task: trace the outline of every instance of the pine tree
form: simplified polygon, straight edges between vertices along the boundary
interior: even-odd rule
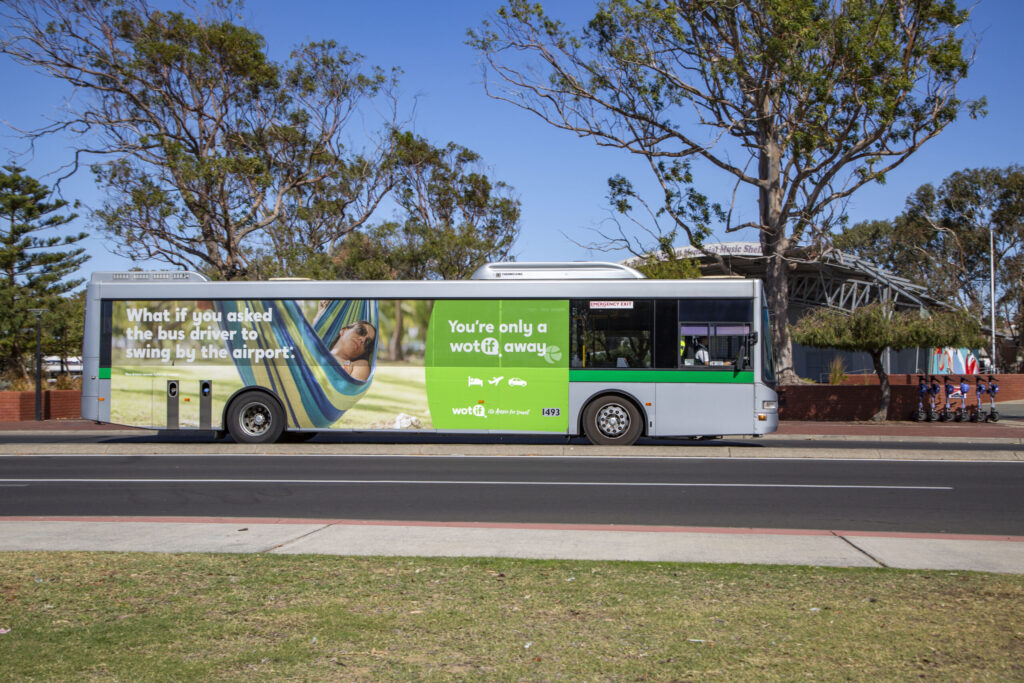
[[[35,345],[35,317],[30,308],[53,310],[59,303],[58,299],[80,285],[82,279],[68,279],[88,258],[83,247],[71,247],[86,237],[86,233],[62,236],[51,234],[76,218],[76,214],[60,214],[68,205],[67,201],[51,198],[52,193],[50,188],[24,173],[23,168],[7,164],[0,173],[0,366],[9,378],[26,378],[25,356]]]

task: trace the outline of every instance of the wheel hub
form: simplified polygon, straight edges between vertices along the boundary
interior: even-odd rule
[[[260,435],[268,430],[271,420],[268,410],[265,406],[257,404],[257,405],[248,406],[244,411],[242,419],[243,427],[247,433],[256,436]]]
[[[630,423],[629,415],[623,407],[617,404],[608,404],[601,409],[597,416],[597,421],[598,427],[603,434],[610,437],[615,437],[619,436],[628,430]]]

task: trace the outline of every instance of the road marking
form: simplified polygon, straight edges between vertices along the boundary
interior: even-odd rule
[[[968,453],[956,458],[915,458],[911,460],[897,457],[878,457],[879,449],[842,449],[854,454],[847,457],[814,457],[774,455],[729,455],[729,447],[714,447],[724,455],[660,455],[612,454],[588,455],[584,453],[558,454],[469,454],[456,452],[448,453],[283,453],[93,453],[0,453],[0,461],[22,462],[29,458],[42,459],[121,459],[130,458],[135,460],[160,459],[211,459],[230,460],[243,458],[274,459],[391,459],[532,460],[598,461],[602,462],[639,460],[652,462],[663,461],[690,463],[697,461],[736,462],[762,462],[767,461],[792,463],[797,460],[804,462],[848,462],[946,464],[1024,465],[1024,456],[1018,456],[1016,460],[980,458]],[[855,453],[870,450],[871,456],[856,457]],[[1006,449],[1006,453],[1016,453],[1019,448]],[[769,451],[779,451],[778,447],[765,447]],[[695,450],[713,447],[693,446]]]
[[[454,485],[505,486],[565,486],[588,487],[660,487],[693,488],[781,488],[804,489],[843,489],[949,491],[955,490],[950,486],[853,485],[849,484],[776,484],[743,483],[643,482],[601,482],[545,481],[399,480],[321,479],[251,479],[153,478],[132,479],[122,478],[25,478],[21,479],[0,479],[0,485],[9,484],[81,483],[96,484],[259,484],[324,485]]]

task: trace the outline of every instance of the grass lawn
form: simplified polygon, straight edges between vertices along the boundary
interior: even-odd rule
[[[475,680],[486,681],[879,680],[1024,680],[1024,577],[981,573],[654,563],[244,555],[190,555],[13,552],[0,554],[0,632],[0,672],[1,680]]]

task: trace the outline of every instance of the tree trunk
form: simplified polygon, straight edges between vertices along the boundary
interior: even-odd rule
[[[389,345],[389,360],[394,361],[402,361],[404,358],[402,346],[402,338],[404,334],[404,324],[402,306],[402,300],[394,300],[394,322],[393,333]]]
[[[879,410],[870,418],[875,422],[883,422],[887,420],[887,416],[890,403],[890,386],[889,379],[882,362],[882,355],[883,351],[873,351],[870,353],[875,371],[879,379],[879,384],[881,392],[881,400]]]
[[[779,151],[776,145],[766,142],[760,157],[759,174],[763,184],[759,192],[759,205],[761,220],[761,230],[760,237],[763,254],[768,257],[765,281],[765,293],[773,324],[772,340],[775,353],[778,382],[783,385],[800,383],[800,379],[793,367],[792,341],[788,325],[789,293],[789,267],[784,257],[789,241],[785,234],[786,227],[782,218],[782,193],[779,181]]]

